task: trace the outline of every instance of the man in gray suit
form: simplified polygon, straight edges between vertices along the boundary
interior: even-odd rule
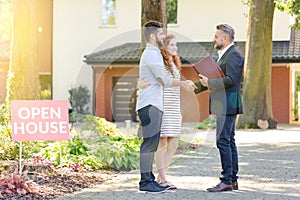
[[[222,169],[220,180],[221,182],[215,186],[207,189],[210,192],[221,192],[225,191],[238,190],[237,176],[238,170],[238,155],[235,140],[235,123],[237,114],[242,114],[243,111],[241,97],[241,85],[243,77],[244,59],[241,53],[237,49],[234,44],[234,29],[230,26],[226,24],[217,25],[214,40],[214,48],[218,49],[219,56],[218,63],[222,70],[225,76],[221,78],[210,79],[200,74],[200,82],[195,83],[198,88],[194,93],[198,93],[208,88],[210,91],[210,114],[215,114],[217,120],[216,141],[220,154]]]

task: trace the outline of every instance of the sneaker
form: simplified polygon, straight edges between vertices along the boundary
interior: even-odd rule
[[[164,193],[166,189],[165,187],[161,187],[157,186],[157,184],[160,185],[157,182],[153,181],[152,182],[148,182],[141,184],[140,185],[139,190],[142,192],[155,194]]]

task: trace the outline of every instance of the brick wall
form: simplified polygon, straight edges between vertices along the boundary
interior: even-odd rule
[[[291,81],[291,69],[286,65],[274,65],[272,68],[272,96],[273,114],[274,118],[278,120],[278,123],[291,123],[292,119],[292,113],[291,106],[292,102]],[[95,112],[97,116],[100,116],[112,121],[112,77],[130,76],[134,77],[138,77],[138,67],[127,67],[114,67],[111,69],[108,68],[100,70],[100,68],[96,68],[95,85]],[[181,107],[183,122],[193,122],[202,121],[209,116],[209,93],[206,91],[196,95],[193,93],[182,90],[181,97],[182,103]],[[197,75],[191,67],[183,67],[182,73],[183,79],[189,79],[195,82],[199,80]]]

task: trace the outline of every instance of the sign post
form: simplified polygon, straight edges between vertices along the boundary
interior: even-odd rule
[[[22,170],[22,142],[19,142],[19,173],[21,176]]]
[[[39,101],[29,100],[16,100],[12,102],[11,106],[12,120],[12,137],[13,141],[20,141],[20,175],[22,171],[21,165],[22,157],[22,141],[31,141],[68,140],[70,139],[70,130],[68,112],[68,100],[43,100]]]

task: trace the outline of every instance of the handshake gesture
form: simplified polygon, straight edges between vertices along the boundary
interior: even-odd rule
[[[195,91],[193,90],[198,88],[197,87],[194,83],[194,82],[190,80],[186,80],[184,81],[174,81],[172,86],[179,86],[186,90],[190,92]],[[138,87],[140,89],[145,89],[151,85],[152,84],[143,80],[141,80],[140,82],[139,80]]]
[[[183,88],[188,91],[191,92],[193,92],[196,88],[197,90],[197,87],[194,83],[194,82],[190,80],[183,81],[184,83],[184,84]]]

